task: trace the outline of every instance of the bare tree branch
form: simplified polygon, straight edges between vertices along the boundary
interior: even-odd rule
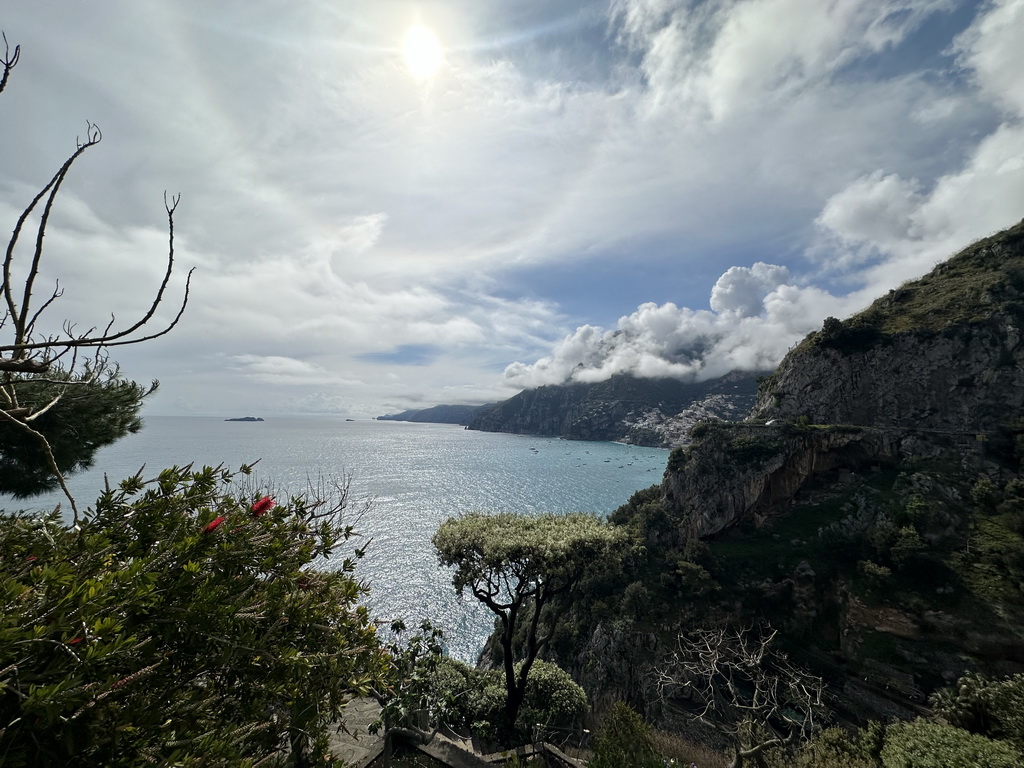
[[[88,121],[84,139],[76,139],[76,148],[19,215],[3,255],[0,328],[8,338],[0,339],[0,421],[14,428],[7,436],[16,444],[19,432],[36,441],[58,484],[69,499],[77,523],[78,509],[68,490],[59,465],[70,467],[87,465],[97,445],[72,436],[67,443],[76,445],[77,454],[70,457],[64,449],[58,458],[44,433],[47,429],[58,432],[67,413],[56,408],[73,388],[97,385],[128,393],[128,399],[110,400],[126,420],[112,423],[122,425],[106,431],[106,442],[138,427],[136,415],[140,402],[150,391],[119,379],[116,366],[111,365],[105,351],[108,347],[141,343],[166,334],[179,323],[189,300],[192,269],[186,277],[181,303],[171,322],[153,333],[148,329],[165,297],[174,270],[174,214],[181,196],[163,196],[168,219],[168,250],[165,270],[151,303],[139,319],[120,330],[115,330],[115,314],[99,333],[94,326],[84,333],[76,333],[73,321],[64,320],[61,333],[44,335],[37,333],[37,323],[63,294],[59,281],[37,309],[32,302],[44,255],[44,242],[57,196],[73,165],[89,149],[103,140],[99,127]],[[18,290],[13,279],[21,237],[34,214],[38,216],[32,249]],[[42,467],[22,455],[4,457],[21,469],[23,480],[15,483],[21,494],[46,485],[39,480],[25,481]],[[0,92],[6,87],[9,75],[20,59],[20,45],[12,51],[5,35],[1,33],[4,46]],[[79,359],[79,349],[92,349],[91,358]],[[41,426],[47,413],[50,427]]]
[[[38,272],[38,261],[41,254],[41,235],[37,242],[37,253],[26,281],[26,293],[20,309],[15,304],[10,289],[10,269],[14,259],[14,246],[24,221],[42,196],[41,192],[22,215],[9,244],[4,265],[4,293],[8,306],[8,315],[15,320],[15,342],[11,344],[0,344],[0,353],[9,352],[14,353],[11,360],[6,361],[0,358],[0,365],[7,363],[16,363],[27,356],[33,359],[32,351],[49,351],[79,347],[103,347],[136,344],[163,336],[175,327],[183,315],[188,303],[193,267],[187,274],[182,301],[175,316],[170,323],[158,332],[130,339],[126,337],[139,330],[152,320],[163,298],[173,272],[174,258],[174,228],[173,216],[181,195],[173,197],[171,203],[164,202],[168,218],[169,241],[167,267],[154,299],[144,315],[132,325],[120,331],[110,333],[113,320],[100,335],[92,336],[93,329],[80,336],[73,335],[70,324],[65,324],[66,338],[49,337],[41,341],[31,341],[28,334],[34,325],[38,312],[28,324],[24,319],[27,315],[31,291],[30,282],[34,282]],[[55,292],[47,301],[44,307],[53,302],[61,293]]]
[[[20,58],[20,45],[15,46],[13,56],[11,53],[9,44],[6,37],[5,33],[0,33],[3,40],[5,49],[3,58],[0,62],[3,66],[3,73],[0,77],[0,93],[6,87],[11,70],[16,66]]]
[[[71,507],[73,516],[73,522],[77,527],[79,520],[79,512],[76,502],[67,485],[63,475],[58,466],[50,443],[44,435],[34,429],[23,419],[15,417],[11,412],[0,410],[0,419],[5,420],[34,437],[43,449],[51,469]]]
[[[823,681],[793,664],[786,655],[772,646],[778,632],[766,624],[745,628],[702,628],[677,636],[677,648],[655,672],[657,685],[662,699],[692,719],[699,720],[730,736],[734,742],[734,767],[739,768],[746,757],[756,759],[766,749],[808,739],[820,726],[820,720],[826,713]]]

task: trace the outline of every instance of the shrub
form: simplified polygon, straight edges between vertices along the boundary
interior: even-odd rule
[[[543,728],[564,729],[571,729],[578,725],[588,706],[586,691],[573,680],[569,674],[552,662],[537,660],[530,669],[524,703],[520,713],[519,722],[524,729],[537,724]]]
[[[911,526],[902,526],[898,531],[891,548],[891,557],[898,566],[902,566],[909,560],[923,553],[927,547],[915,528]]]
[[[357,605],[366,590],[352,575],[356,558],[346,558],[335,571],[315,569],[354,533],[342,520],[345,493],[333,499],[297,497],[281,505],[232,485],[236,476],[218,469],[171,468],[147,484],[139,475],[104,493],[75,530],[55,516],[2,515],[0,521],[0,749],[6,766],[49,764],[72,766],[158,764],[205,765],[283,764],[287,758],[316,760],[326,754],[328,724],[337,720],[346,701],[379,685],[387,666],[365,608]]]
[[[690,428],[689,437],[694,441],[699,441],[710,433],[711,427],[708,422],[697,422]]]
[[[889,568],[875,563],[869,560],[864,560],[857,563],[857,571],[866,578],[870,586],[874,588],[884,586],[891,576],[892,572]]]
[[[984,766],[988,768],[1016,768],[1021,765],[1022,755],[1014,746],[1007,742],[995,741],[962,729],[921,719],[910,722],[895,724],[887,728],[881,754],[883,768],[949,768],[953,766]]]
[[[970,673],[960,678],[954,686],[937,691],[929,700],[937,713],[953,726],[988,736],[1013,740],[1019,745],[1024,746],[1024,675],[1019,674],[1000,680],[994,680],[978,673]]]
[[[999,490],[990,478],[986,477],[982,477],[971,487],[971,498],[974,504],[980,507],[987,512],[992,512],[999,502],[1001,495]]]
[[[774,441],[762,439],[756,435],[742,435],[732,439],[727,448],[729,455],[739,464],[759,464],[774,458],[779,454],[779,447]]]
[[[813,740],[794,753],[781,749],[772,750],[765,758],[769,768],[877,768],[878,763],[874,755],[873,742],[881,733],[881,724],[875,723],[853,735],[838,726],[825,729],[815,736]]]
[[[672,450],[668,458],[666,470],[667,473],[677,473],[681,471],[687,462],[689,457],[688,451],[682,447],[677,447]]]
[[[537,734],[537,729],[571,730],[578,725],[587,708],[587,694],[567,673],[555,664],[538,659],[533,663],[528,676],[524,700],[518,714],[515,737],[520,741],[532,740]],[[475,698],[474,729],[483,737],[497,742],[505,738],[503,721],[507,700],[507,693],[500,670],[493,670],[480,676],[481,689]],[[516,665],[517,675],[521,667],[520,663]]]
[[[504,739],[507,693],[500,670],[481,671],[442,654],[438,641],[439,632],[424,624],[425,633],[411,638],[404,648],[394,647],[393,654],[399,668],[395,685],[384,700],[383,723],[387,728],[401,727],[424,731],[444,725],[453,728],[468,728],[486,742],[498,743]],[[562,731],[577,728],[587,708],[587,694],[568,674],[554,663],[536,659],[529,672],[523,704],[520,709],[516,736],[522,741],[530,740],[547,729]]]
[[[622,702],[616,702],[595,736],[593,755],[587,764],[588,768],[662,768],[664,763],[655,749],[651,730],[635,711]]]

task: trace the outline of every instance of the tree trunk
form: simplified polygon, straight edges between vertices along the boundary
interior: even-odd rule
[[[507,746],[514,746],[513,742],[516,732],[516,723],[519,711],[525,698],[525,687],[514,686],[508,693],[508,698],[506,709]]]
[[[512,746],[515,732],[515,722],[526,691],[519,691],[515,675],[513,651],[513,634],[515,614],[505,624],[501,639],[503,654],[503,665],[507,698],[506,702],[504,732],[501,736],[505,746]]]

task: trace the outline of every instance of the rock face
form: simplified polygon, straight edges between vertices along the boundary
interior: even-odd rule
[[[792,351],[760,389],[753,416],[762,419],[808,418],[811,423],[907,427],[970,433],[986,433],[1015,418],[1024,404],[1024,222],[998,236],[983,240],[936,268],[932,273],[879,299],[868,310],[843,323],[830,318],[822,329]]]
[[[975,245],[844,322],[832,318],[795,348],[761,385],[750,422],[697,424],[691,445],[672,451],[661,486],[638,494],[612,516],[613,522],[634,527],[645,541],[648,560],[626,576],[616,604],[610,588],[599,594],[584,638],[565,659],[582,680],[590,669],[620,670],[611,687],[627,688],[669,650],[682,625],[767,621],[781,630],[792,658],[828,680],[836,717],[851,722],[913,716],[927,710],[927,695],[971,670],[999,676],[1024,670],[1024,223]],[[635,652],[609,643],[610,638],[654,631],[654,639]],[[626,660],[604,658],[610,653],[632,655]]]
[[[686,443],[689,428],[699,420],[739,418],[746,414],[753,402],[756,389],[755,374],[736,372],[717,379],[702,382],[686,383],[672,379],[641,379],[622,374],[602,382],[553,385],[525,391],[477,415],[468,425],[469,429],[585,440],[617,441],[646,446],[669,447]]]
[[[1008,421],[1024,406],[1024,369],[1018,364],[1022,351],[1021,318],[998,310],[983,323],[956,327],[939,334],[908,331],[889,337],[872,349],[848,352],[815,341],[785,359],[757,401],[753,417],[762,419],[795,418],[804,415],[815,424],[848,424],[920,428],[969,433],[984,433]]]
[[[889,463],[911,453],[916,447],[916,440],[885,430],[844,427],[829,429],[802,429],[793,425],[771,426],[744,424],[717,424],[698,429],[701,438],[691,450],[672,453],[662,486],[665,503],[682,524],[678,539],[711,537],[748,518],[759,524],[789,501],[813,475],[837,469],[856,471],[882,461]]]
[[[783,507],[812,475],[839,466],[853,469],[880,461],[891,462],[945,453],[958,456],[977,452],[977,440],[995,438],[1024,407],[1024,222],[1003,233],[979,242],[937,267],[932,273],[891,293],[848,321],[826,320],[823,330],[812,334],[786,356],[774,373],[762,380],[752,415],[757,424],[714,430],[711,438],[671,457],[663,485],[665,504],[690,532],[699,537],[717,534],[752,514],[760,519]],[[808,425],[830,425],[829,429],[811,429]],[[808,426],[798,429],[796,419]]]

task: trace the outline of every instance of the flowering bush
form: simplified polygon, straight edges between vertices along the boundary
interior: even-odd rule
[[[56,512],[45,516],[0,514],[0,751],[5,766],[174,764],[179,765],[310,765],[326,759],[326,732],[348,699],[382,685],[389,664],[365,609],[357,603],[366,590],[352,575],[360,551],[327,569],[327,558],[354,535],[343,521],[344,489],[332,500],[299,496],[281,504],[247,492],[234,473],[208,467],[198,471],[175,467],[146,482],[139,474],[102,495],[77,529],[62,522]]]

